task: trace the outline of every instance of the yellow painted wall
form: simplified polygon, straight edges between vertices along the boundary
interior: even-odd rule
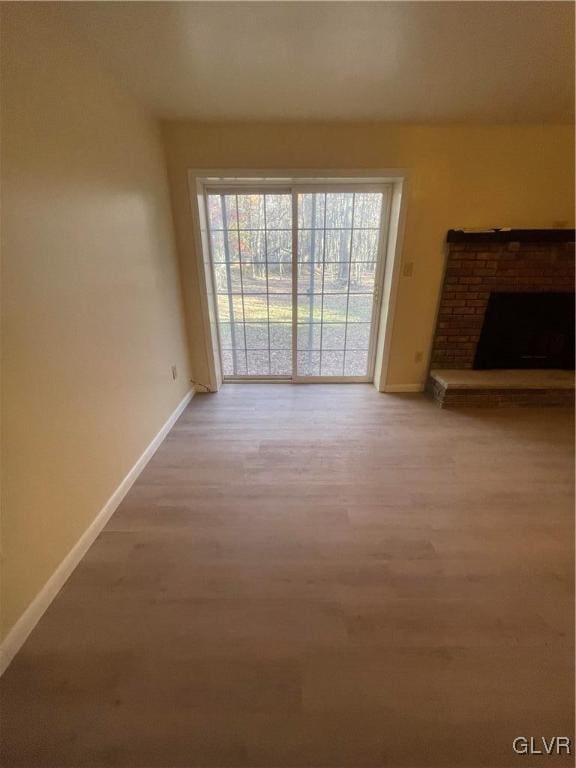
[[[65,41],[38,4],[2,4],[2,343],[2,633],[7,632],[73,546],[188,389],[188,360],[163,154],[157,125],[80,51]],[[415,263],[413,278],[401,278],[388,384],[419,384],[423,380],[442,268],[444,235],[450,227],[506,226],[525,227],[574,226],[572,126],[410,126],[383,124],[198,124],[179,121],[162,124],[169,170],[195,380],[206,381],[206,352],[203,345],[191,215],[186,176],[187,168],[303,169],[404,168],[410,172],[404,259]],[[173,383],[169,370],[176,363],[180,377]],[[424,351],[424,361],[415,363],[415,352]]]
[[[112,83],[92,68],[82,51],[73,50],[51,27],[49,18],[34,4],[4,4],[2,18],[2,326],[3,358],[2,397],[2,620],[4,636],[52,574],[189,389],[188,361],[164,157],[157,125]],[[170,365],[177,364],[180,378],[171,380]]]
[[[401,277],[392,340],[388,385],[421,385],[425,377],[443,265],[445,235],[449,228],[474,227],[507,227],[530,228],[574,225],[573,126],[493,126],[362,124],[204,124],[176,121],[163,123],[163,135],[168,161],[191,340],[192,365],[197,379],[206,381],[206,352],[203,345],[195,263],[194,242],[186,177],[186,169],[382,169],[405,168],[410,174],[403,259],[414,262],[413,278]],[[422,362],[414,361],[417,351],[425,353]]]

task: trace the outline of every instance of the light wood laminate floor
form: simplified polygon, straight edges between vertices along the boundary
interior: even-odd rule
[[[514,737],[573,735],[574,676],[572,419],[565,409],[442,411],[423,396],[380,395],[370,385],[236,385],[225,385],[220,394],[196,396],[1,680],[3,767],[274,768],[489,767],[573,765],[573,759],[516,756],[511,749]]]

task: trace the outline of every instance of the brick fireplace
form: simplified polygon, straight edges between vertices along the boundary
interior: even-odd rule
[[[519,310],[512,307],[523,304],[537,306],[542,305],[541,318],[552,324],[550,328],[542,328],[540,336],[549,340],[552,347],[564,344],[564,354],[547,362],[537,349],[531,365],[529,352],[517,356],[525,359],[525,364],[496,365],[492,367],[527,368],[573,368],[573,318],[570,305],[574,292],[574,230],[499,230],[476,232],[450,230],[447,237],[447,260],[431,357],[431,371],[462,371],[491,366],[481,364],[486,355],[477,355],[479,341],[485,342],[487,329],[483,327],[489,306],[502,305],[507,297],[513,325]],[[531,294],[525,302],[515,301],[513,294]],[[488,312],[488,324],[494,321]],[[542,347],[542,337],[535,340]],[[535,327],[531,335],[539,336]],[[509,341],[501,341],[502,347]],[[530,318],[531,309],[525,317]]]

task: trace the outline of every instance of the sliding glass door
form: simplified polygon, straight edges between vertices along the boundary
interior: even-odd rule
[[[224,379],[281,379],[309,381],[370,381],[373,375],[373,355],[382,276],[381,247],[388,204],[387,187],[346,187],[331,185],[321,188],[210,189],[206,196],[212,267],[217,304],[221,362]]]

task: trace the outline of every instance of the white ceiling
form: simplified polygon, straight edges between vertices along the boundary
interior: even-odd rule
[[[573,113],[574,5],[569,2],[544,2],[74,2],[53,4],[53,12],[75,37],[93,46],[102,62],[158,115],[170,118],[264,120],[288,119],[338,120],[530,122],[567,120]]]

